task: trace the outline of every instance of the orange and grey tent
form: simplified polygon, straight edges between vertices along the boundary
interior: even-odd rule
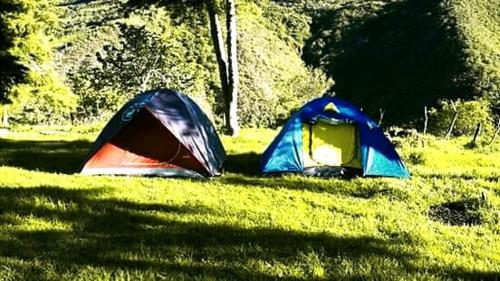
[[[195,177],[200,178],[220,175],[222,171],[222,166],[226,158],[225,151],[213,125],[197,104],[187,96],[177,92],[168,90],[156,90],[141,94],[130,101],[112,118],[100,134],[91,150],[82,170],[82,174],[93,175],[99,174],[128,175],[143,175],[189,177]]]

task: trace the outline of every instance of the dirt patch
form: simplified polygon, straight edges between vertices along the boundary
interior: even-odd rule
[[[429,211],[429,215],[432,220],[438,221],[446,224],[458,226],[467,226],[480,225],[483,221],[480,213],[481,203],[480,199],[467,199],[459,201],[448,202],[438,205],[431,206]]]

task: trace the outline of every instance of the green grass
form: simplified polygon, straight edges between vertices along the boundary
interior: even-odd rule
[[[321,179],[290,175],[281,177],[260,177],[257,173],[258,156],[277,132],[270,130],[244,130],[240,138],[223,140],[229,155],[228,172],[222,177],[212,180],[190,180],[134,177],[89,177],[76,174],[96,133],[61,133],[45,135],[35,131],[13,133],[6,139],[0,139],[0,191],[0,280],[275,280],[349,280],[380,279],[403,280],[481,279],[499,280],[500,271],[500,145],[467,150],[463,147],[469,139],[446,141],[429,137],[422,141],[403,140],[400,150],[413,174],[412,180],[368,178],[340,179]],[[487,198],[479,210],[483,223],[477,226],[453,226],[431,220],[428,215],[430,206],[467,199],[479,200],[483,191]]]

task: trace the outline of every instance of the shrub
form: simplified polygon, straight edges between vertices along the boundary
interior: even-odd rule
[[[484,132],[488,133],[492,131],[493,125],[492,114],[488,102],[484,100],[472,101],[464,101],[460,100],[452,101],[447,100],[443,101],[440,101],[437,108],[432,108],[429,112],[429,131],[436,135],[446,135],[455,114],[453,107],[453,104],[458,112],[458,117],[453,132],[455,136],[470,134],[473,134],[476,128],[478,123],[482,123]]]
[[[50,70],[45,71],[29,71],[25,83],[15,85],[12,89],[13,104],[11,108],[11,113],[12,119],[18,123],[38,124],[61,123],[67,123],[70,118],[71,114],[75,109],[77,104],[77,98],[60,78],[58,74]]]
[[[452,11],[457,19],[459,28],[463,39],[467,47],[467,63],[472,70],[475,78],[474,88],[477,93],[491,101],[500,110],[500,7],[496,1],[478,0],[459,0],[454,2],[454,8]]]
[[[59,26],[57,5],[47,0],[14,0],[11,4],[14,8],[4,15],[2,19],[12,38],[11,46],[7,51],[23,69],[24,77],[14,85],[8,88],[8,99],[13,101],[11,115],[14,120],[20,123],[36,124],[41,123],[59,123],[68,121],[71,113],[75,109],[77,99],[66,85],[65,80],[56,70],[54,52],[57,41],[54,35]]]

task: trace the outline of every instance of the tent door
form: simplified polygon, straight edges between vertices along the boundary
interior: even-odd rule
[[[360,154],[359,149],[358,130],[355,124],[351,123],[331,124],[319,121],[315,124],[303,124],[303,146],[304,168],[326,166],[361,168]]]

